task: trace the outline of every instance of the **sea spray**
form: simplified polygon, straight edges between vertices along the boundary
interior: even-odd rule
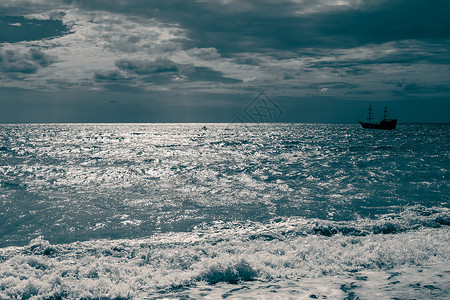
[[[382,234],[348,235],[337,233],[331,236],[305,231],[305,219],[292,219],[265,224],[253,223],[252,232],[274,232],[278,239],[268,239],[265,233],[258,238],[249,234],[249,230],[241,224],[223,224],[224,230],[213,226],[189,233],[160,234],[148,239],[116,240],[99,240],[87,242],[53,245],[39,238],[24,247],[9,247],[1,250],[0,284],[3,298],[31,295],[45,298],[63,296],[69,298],[131,298],[154,293],[169,293],[177,289],[194,290],[205,284],[215,285],[223,283],[240,285],[246,282],[270,283],[291,282],[314,279],[323,284],[335,276],[349,278],[363,272],[389,272],[395,268],[401,273],[411,268],[425,268],[436,263],[444,266],[449,259],[450,230],[448,226],[411,228],[395,233]],[[437,289],[445,290],[445,282],[437,282]],[[448,278],[445,267],[440,274],[443,280]],[[54,249],[51,254],[45,253],[48,248]],[[304,232],[301,236],[292,232]]]

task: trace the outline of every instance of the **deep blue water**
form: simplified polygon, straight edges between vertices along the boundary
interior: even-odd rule
[[[449,290],[442,284],[448,281],[449,235],[449,158],[450,124],[401,124],[393,131],[364,130],[359,125],[297,124],[205,124],[172,124],[21,124],[0,126],[0,297],[77,298],[135,298],[143,294],[179,298],[209,296],[240,298],[248,290],[252,298],[264,298],[275,289],[281,298],[324,294],[327,298],[340,299],[354,295],[373,295],[371,289],[379,283],[384,286],[382,296],[406,299],[420,295],[438,299]],[[390,287],[396,277],[400,283],[395,293]],[[416,279],[419,274],[428,273],[427,282]],[[411,288],[416,284],[436,288]],[[240,282],[237,289],[227,287]]]
[[[208,130],[202,130],[202,124],[131,124],[127,125],[2,125],[0,132],[0,173],[1,195],[0,210],[1,246],[23,245],[39,235],[56,243],[103,238],[146,237],[155,232],[190,231],[194,226],[211,221],[250,221],[266,222],[276,217],[296,216],[341,221],[362,218],[376,218],[381,214],[400,212],[404,206],[449,207],[449,125],[399,125],[395,131],[364,130],[357,125],[286,124],[208,124]]]

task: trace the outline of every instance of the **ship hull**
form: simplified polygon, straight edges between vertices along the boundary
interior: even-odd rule
[[[370,123],[359,121],[359,122],[363,128],[377,129],[392,130],[396,128],[397,120],[395,119],[391,120],[383,120],[379,123]]]

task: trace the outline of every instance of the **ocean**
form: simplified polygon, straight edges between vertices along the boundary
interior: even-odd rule
[[[362,129],[359,124],[234,124],[20,124],[0,125],[0,299],[446,299],[450,293],[450,203],[449,174],[450,124],[400,124],[392,131]]]

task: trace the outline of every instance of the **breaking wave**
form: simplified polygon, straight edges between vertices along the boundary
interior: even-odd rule
[[[402,270],[399,274],[410,268],[424,268],[430,265],[439,265],[444,287],[435,282],[436,290],[432,293],[445,292],[445,281],[449,273],[445,268],[450,257],[448,246],[450,242],[449,215],[448,209],[416,207],[411,207],[396,215],[384,216],[377,220],[364,219],[354,222],[336,222],[298,218],[274,219],[270,223],[242,222],[216,222],[200,226],[192,232],[156,234],[146,239],[99,240],[53,245],[41,237],[34,239],[27,246],[0,248],[0,299],[16,298],[23,299],[34,297],[38,299],[76,298],[91,299],[124,299],[139,298],[154,295],[166,295],[203,288],[210,291],[225,284],[236,285],[241,293],[250,284],[280,285],[281,290],[291,283],[305,280],[325,285],[334,278],[349,278],[365,272],[386,272]]]

